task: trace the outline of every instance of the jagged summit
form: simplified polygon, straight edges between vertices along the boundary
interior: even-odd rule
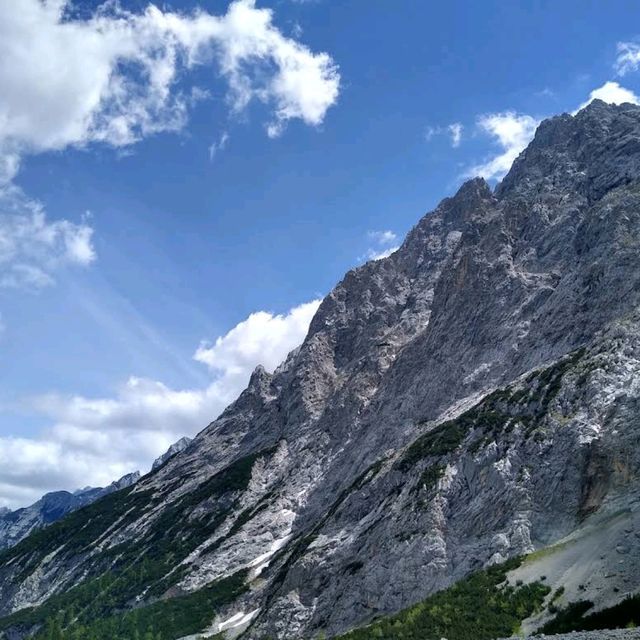
[[[259,367],[236,402],[185,448],[134,485],[50,527],[47,537],[32,538],[0,557],[0,610],[4,615],[65,593],[74,611],[84,610],[71,589],[99,576],[115,576],[97,604],[131,621],[162,610],[155,602],[203,602],[208,616],[181,635],[244,629],[248,640],[330,637],[406,607],[480,568],[563,541],[557,568],[551,560],[544,569],[553,590],[565,589],[558,605],[583,596],[607,607],[640,588],[640,107],[593,104],[577,114],[543,122],[531,143],[494,193],[482,178],[469,181],[414,226],[397,253],[348,272],[317,309],[304,343],[271,375]],[[28,622],[1,622],[14,633]],[[29,613],[29,621],[45,615],[41,607]],[[614,575],[606,581],[584,575]],[[136,616],[124,614],[136,602]]]
[[[167,451],[155,460],[152,465],[152,470],[155,470],[163,465],[171,458],[186,449],[192,443],[192,438],[184,436],[169,447]],[[139,474],[137,479],[139,479]]]
[[[593,202],[614,188],[637,179],[640,172],[640,136],[638,132],[640,113],[638,106],[630,104],[610,105],[599,100],[595,100],[573,116],[565,114],[543,121],[537,130],[533,140],[525,151],[517,158],[508,174],[496,190],[497,197],[534,197],[541,199],[545,194],[552,195],[560,189],[568,189]]]

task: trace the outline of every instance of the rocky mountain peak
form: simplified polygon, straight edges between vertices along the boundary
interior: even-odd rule
[[[472,220],[476,215],[495,203],[496,199],[490,187],[483,177],[478,177],[465,181],[453,197],[445,199],[438,208],[442,210],[446,222],[460,225]]]
[[[580,195],[588,203],[594,202],[612,189],[637,179],[640,174],[640,110],[633,104],[609,105],[597,99],[573,115],[565,114],[543,121],[537,129],[534,139],[523,153],[517,158],[508,174],[496,190],[498,198],[534,198],[539,199],[564,192]]]
[[[115,491],[127,488],[135,484],[141,477],[140,471],[136,471],[125,475],[118,480],[114,481],[109,487]]]
[[[155,460],[152,465],[152,470],[155,470],[163,465],[168,460],[188,447],[192,440],[191,438],[184,436],[169,447],[167,451]],[[134,481],[128,484],[132,484],[139,479],[139,472],[136,472],[137,476]],[[125,476],[120,482],[130,477],[133,478],[134,474],[130,476]],[[130,485],[124,485],[123,488]]]

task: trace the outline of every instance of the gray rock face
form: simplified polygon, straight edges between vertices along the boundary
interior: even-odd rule
[[[103,488],[88,487],[74,492],[60,491],[47,493],[33,505],[13,511],[7,508],[0,508],[0,550],[12,547],[34,531],[49,525],[70,513],[84,506],[92,503],[106,495],[130,487],[140,479],[141,475],[139,470],[126,475]],[[173,456],[182,451],[190,444],[192,438],[184,437],[175,443],[163,454],[153,462],[152,470],[157,469]]]
[[[0,510],[0,550],[12,547],[34,531],[47,526],[57,521],[66,515],[111,493],[129,487],[139,480],[140,476],[139,471],[126,475],[104,488],[86,488],[73,493],[65,491],[51,492],[46,494],[33,505],[13,511],[6,509]]]
[[[336,634],[416,602],[482,566],[564,540],[567,548],[585,532],[627,518],[610,536],[628,557],[640,557],[640,537],[623,534],[640,516],[640,174],[640,108],[632,105],[610,106],[596,101],[574,117],[565,115],[546,121],[494,193],[482,179],[469,181],[418,223],[395,254],[350,271],[322,303],[303,342],[272,375],[259,366],[239,399],[182,450],[137,483],[127,498],[137,511],[123,507],[96,536],[100,543],[74,552],[73,541],[22,556],[19,547],[0,569],[0,614],[37,604],[104,570],[106,553],[114,546],[155,539],[167,516],[188,505],[171,535],[181,536],[183,555],[176,558],[165,597],[190,591],[246,568],[251,588],[213,620],[210,632],[227,631],[240,619],[247,638],[297,638]],[[640,570],[620,571],[618,552],[604,556],[598,569],[613,574],[606,588],[594,587],[592,600],[606,604],[640,588]],[[221,477],[236,477],[239,464],[251,460],[250,479],[214,493],[204,491]],[[584,556],[561,556],[574,563]]]
[[[152,465],[152,470],[155,470],[164,464],[168,460],[188,447],[192,440],[192,439],[186,436],[179,439],[179,440],[169,447],[169,449],[155,460]]]

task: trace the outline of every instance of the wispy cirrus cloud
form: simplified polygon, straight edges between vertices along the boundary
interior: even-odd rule
[[[458,122],[450,124],[447,128],[451,137],[451,143],[454,148],[458,147],[461,143],[463,130],[464,128],[462,124]]]
[[[230,138],[228,131],[223,131],[217,140],[216,140],[208,147],[209,159],[212,162],[217,155],[226,148]]]
[[[617,56],[614,65],[615,72],[620,76],[623,76],[632,71],[637,71],[640,66],[640,43],[636,42],[619,42],[617,45]]]
[[[86,220],[76,223],[65,220],[49,221],[41,204],[28,198],[20,189],[11,184],[0,189],[0,288],[23,288],[34,290],[51,285],[55,282],[55,273],[66,265],[87,266],[95,260],[95,251],[92,242],[93,229],[89,225]]]
[[[428,126],[425,132],[425,141],[431,141],[435,136],[442,135],[446,135],[450,138],[451,146],[455,148],[459,147],[461,142],[464,129],[463,123],[455,122],[445,126]]]

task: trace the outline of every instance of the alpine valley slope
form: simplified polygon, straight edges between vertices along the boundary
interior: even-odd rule
[[[560,543],[513,570],[524,583],[542,578],[537,567],[544,566],[550,588],[564,587],[563,601],[587,598],[605,608],[640,589],[640,363],[640,107],[594,102],[574,116],[562,115],[542,122],[533,140],[494,192],[482,179],[470,180],[418,223],[395,254],[350,271],[321,304],[305,340],[272,375],[258,366],[242,396],[180,452],[132,486],[85,507],[0,555],[0,616],[0,629],[8,639],[56,637],[52,628],[66,628],[68,638],[133,638],[126,630],[145,621],[165,640],[199,633],[242,632],[247,639],[331,637],[416,603],[485,566]]]
[[[108,494],[130,486],[140,478],[140,473],[136,471],[126,475],[104,488],[89,487],[72,493],[67,491],[58,491],[46,493],[38,500],[29,506],[12,511],[8,509],[0,510],[0,550],[14,545],[34,531],[50,524],[60,519],[69,513],[95,501]]]
[[[96,501],[105,496],[133,485],[140,479],[140,471],[134,471],[113,482],[108,486],[103,488],[89,487],[73,492],[65,491],[58,491],[46,493],[38,500],[29,506],[12,511],[8,509],[0,509],[0,550],[13,546],[38,529],[46,527],[72,512]],[[191,441],[189,437],[183,437],[175,443],[163,454],[153,462],[152,469],[156,468],[188,446]]]

